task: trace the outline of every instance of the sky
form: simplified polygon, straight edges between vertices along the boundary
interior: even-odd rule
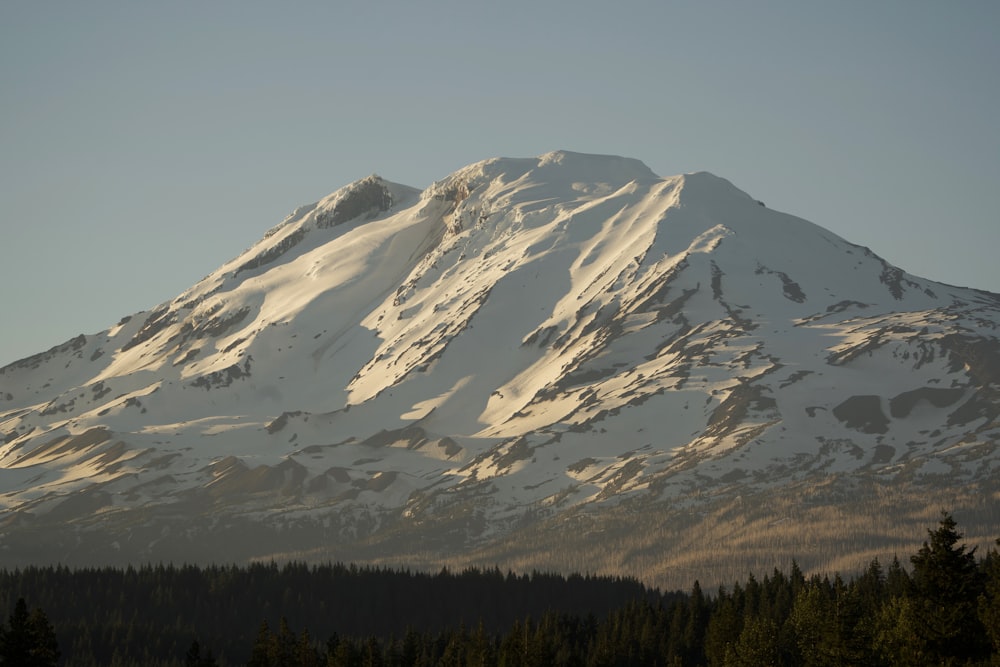
[[[468,164],[494,156],[527,157],[559,149],[636,157],[662,176],[705,170],[718,174],[772,208],[806,218],[920,277],[1000,292],[1000,76],[1000,3],[989,1],[704,2],[476,1],[285,2],[177,0],[167,3],[50,1],[0,3],[0,366],[85,334],[97,333],[129,315],[168,301],[250,246],[293,210],[371,173],[421,189]]]

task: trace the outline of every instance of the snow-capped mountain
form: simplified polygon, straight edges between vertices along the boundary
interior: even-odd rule
[[[965,509],[972,530],[996,528],[1000,431],[1000,295],[919,279],[814,224],[767,208],[725,180],[705,172],[662,178],[634,159],[556,152],[529,159],[491,159],[462,169],[421,192],[371,175],[295,212],[255,245],[170,302],[0,369],[0,562],[218,561],[275,557],[378,560],[405,563],[477,562],[592,571],[615,568],[658,581],[702,567],[740,567],[788,556],[821,565],[864,556],[892,543],[892,528],[942,508]]]

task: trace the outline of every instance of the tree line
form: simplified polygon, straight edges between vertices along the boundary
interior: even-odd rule
[[[195,641],[202,657],[210,651],[218,664],[246,665],[263,621],[276,630],[283,625],[311,633],[320,648],[335,634],[346,637],[403,637],[407,632],[440,633],[464,624],[483,627],[492,637],[505,631],[516,618],[539,617],[548,611],[592,613],[600,617],[634,599],[647,599],[656,604],[671,597],[631,579],[608,576],[502,573],[498,568],[430,573],[343,564],[309,565],[301,563],[276,564],[272,562],[236,566],[151,565],[123,568],[30,567],[14,570],[0,570],[0,609],[12,609],[20,598],[49,615],[65,665],[183,665]]]
[[[660,593],[632,579],[538,573],[519,575],[494,569],[431,574],[342,565],[266,564],[206,568],[163,566],[121,569],[30,568],[0,573],[0,604],[15,609],[0,634],[0,665],[23,664],[8,657],[15,625],[24,629],[27,618],[49,619],[59,646],[49,643],[46,664],[83,665],[120,665],[397,667],[451,665],[512,666],[557,665],[588,667],[708,665],[726,667],[773,665],[1000,665],[1000,556],[994,548],[981,556],[964,544],[954,519],[946,513],[905,568],[896,558],[886,566],[874,559],[862,573],[846,581],[839,575],[804,575],[797,566],[705,593],[696,580],[689,592]],[[36,610],[29,612],[24,600],[29,597]]]

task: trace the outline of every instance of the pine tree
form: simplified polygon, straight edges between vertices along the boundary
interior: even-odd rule
[[[272,663],[269,656],[269,646],[271,642],[271,633],[266,619],[259,627],[257,636],[252,647],[250,659],[248,663],[248,667],[271,667]]]
[[[946,661],[952,658],[960,660],[975,659],[985,654],[983,641],[985,630],[980,623],[977,612],[978,598],[983,589],[983,582],[975,556],[975,548],[967,552],[965,544],[958,544],[962,536],[956,529],[957,523],[949,513],[943,512],[939,527],[933,531],[928,531],[929,539],[911,559],[915,619],[917,630],[927,642],[928,658],[933,661]]]
[[[979,598],[978,605],[978,615],[991,642],[994,655],[1000,656],[1000,552],[991,550],[987,555],[982,564],[982,568],[985,581],[983,591]],[[1000,537],[995,542],[1000,548]]]
[[[485,629],[481,621],[475,632],[470,638],[467,656],[467,660],[469,667],[486,667],[495,663],[495,657],[492,642]]]
[[[57,665],[60,654],[54,630],[47,617],[41,609],[36,609],[29,613],[27,605],[23,598],[19,598],[9,619],[9,627],[0,629],[0,665],[22,667],[47,667]]]
[[[857,606],[857,622],[851,637],[863,656],[858,665],[880,665],[872,650],[877,630],[877,619],[883,604],[887,598],[887,581],[879,560],[874,558],[862,576],[851,583],[850,590],[851,595]]]
[[[688,612],[683,633],[684,657],[686,662],[690,664],[701,664],[705,661],[704,648],[704,642],[709,616],[709,607],[701,588],[699,581],[695,579],[688,603]],[[675,617],[679,617],[679,613],[675,612]]]
[[[909,575],[902,566],[897,556],[895,554],[886,574],[885,590],[889,597],[893,598],[906,596],[910,594],[912,585]]]
[[[0,665],[8,666],[27,664],[29,658],[30,642],[30,633],[28,623],[29,614],[24,598],[18,598],[14,609],[9,618],[8,628],[3,628],[0,637]]]
[[[194,639],[185,656],[185,667],[216,667],[217,663],[211,650],[209,650],[203,655],[198,641]]]
[[[291,629],[286,618],[282,617],[279,623],[279,629],[277,633],[273,635],[269,649],[269,657],[272,665],[276,667],[291,667],[296,664],[295,657],[296,653],[297,639],[295,634]]]
[[[913,665],[932,664],[928,658],[927,642],[919,630],[914,609],[914,599],[905,595],[891,597],[879,612],[876,623],[873,646],[876,653],[890,665]]]
[[[337,644],[336,648],[328,655],[328,663],[329,667],[352,667],[359,663],[359,653],[355,648],[354,644],[350,639],[342,638]]]
[[[321,661],[320,656],[314,645],[311,637],[307,629],[303,629],[296,642],[294,664],[298,667],[320,667]]]
[[[362,667],[383,667],[382,650],[380,643],[376,637],[370,635],[362,651]]]
[[[779,664],[778,628],[774,620],[768,617],[757,616],[748,619],[737,641],[727,653],[724,664],[728,667],[762,667]]]
[[[442,635],[442,643],[445,643],[445,647],[438,664],[442,667],[460,667],[465,663],[466,649],[466,633],[463,625],[458,630],[447,633],[447,641]]]
[[[720,588],[713,612],[708,620],[704,642],[704,650],[707,663],[713,667],[719,667],[725,664],[727,654],[735,644],[742,630],[742,617],[733,598],[724,589]]]
[[[400,663],[403,665],[416,665],[421,649],[421,638],[417,632],[412,628],[408,628],[404,636],[400,650]],[[332,655],[336,647],[327,648]]]
[[[797,643],[798,652],[803,664],[808,667],[833,664],[828,657],[828,601],[820,585],[812,585],[800,591],[796,597],[789,622],[794,630]]]

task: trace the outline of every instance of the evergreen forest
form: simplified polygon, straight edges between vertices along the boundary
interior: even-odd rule
[[[589,666],[938,665],[1000,665],[1000,555],[995,548],[982,555],[965,545],[954,518],[946,513],[908,563],[872,561],[864,571],[847,580],[836,574],[805,576],[796,565],[707,592],[695,581],[687,592],[663,593],[633,580],[607,576],[503,573],[499,569],[428,573],[342,565],[260,564],[209,567],[153,565],[125,569],[42,567],[0,571],[0,610],[11,610],[0,627],[0,665],[26,667],[54,665],[320,667],[498,666]]]

